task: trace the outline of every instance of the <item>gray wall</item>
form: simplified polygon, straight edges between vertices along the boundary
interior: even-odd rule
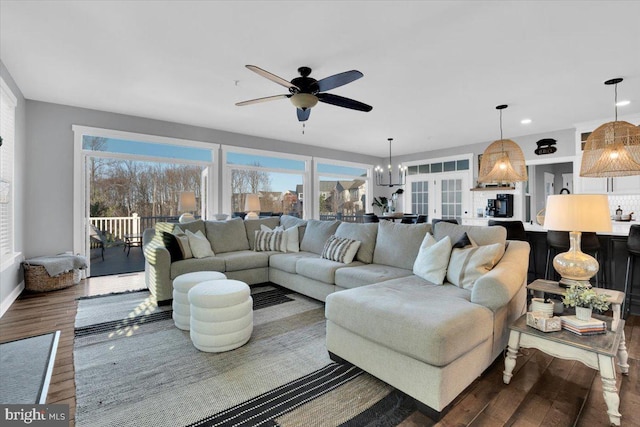
[[[28,100],[26,109],[28,128],[28,172],[26,186],[26,221],[29,225],[25,232],[25,252],[27,257],[64,252],[73,249],[73,159],[74,137],[71,125],[79,125],[131,132],[252,148],[270,151],[351,161],[374,165],[380,163],[380,158],[318,147],[238,134],[217,130],[100,111]]]
[[[507,135],[505,137],[514,141],[520,146],[527,161],[546,159],[552,160],[554,158],[573,156],[575,155],[575,128],[553,131],[537,134],[514,137]],[[430,159],[450,156],[463,153],[474,153],[474,177],[477,177],[478,167],[477,160],[477,156],[482,153],[493,141],[474,143],[461,147],[457,147],[428,151],[419,152],[414,154],[402,156],[398,156],[397,162],[404,162],[417,160]],[[556,139],[556,153],[548,155],[537,155],[533,152],[537,147],[536,142],[544,138],[551,138]]]
[[[536,205],[534,214],[536,213],[546,206],[546,201],[544,195],[544,173],[546,172],[554,174],[554,194],[559,194],[563,187],[562,174],[573,173],[573,162],[569,163],[563,163],[544,165],[535,165],[535,182],[533,188],[530,190],[537,195],[535,203]]]
[[[26,156],[26,124],[25,99],[22,93],[3,63],[0,60],[0,74],[18,100],[15,112],[15,130],[14,197],[14,250],[20,254],[24,252],[25,244],[24,226],[25,208],[25,187],[24,187],[26,172],[25,160]],[[23,279],[20,267],[21,256],[4,270],[0,271],[0,315],[6,310],[18,293],[18,287],[22,285]],[[2,259],[0,264],[4,264],[6,260]]]

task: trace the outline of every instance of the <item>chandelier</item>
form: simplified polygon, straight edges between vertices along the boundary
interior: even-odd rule
[[[375,174],[376,185],[388,187],[401,186],[405,185],[407,168],[402,166],[403,165],[398,165],[398,169],[397,174],[398,182],[393,181],[392,155],[391,150],[391,144],[394,138],[388,138],[389,144],[389,152],[388,177],[388,181],[385,181],[385,177],[384,168],[380,166],[376,166],[374,170]]]
[[[589,135],[585,144],[581,165],[580,176],[587,177],[611,177],[635,175],[640,175],[640,129],[627,121],[617,121],[617,84],[623,81],[622,77],[604,81],[604,85],[614,85],[615,118],[613,122],[609,122],[600,126]]]

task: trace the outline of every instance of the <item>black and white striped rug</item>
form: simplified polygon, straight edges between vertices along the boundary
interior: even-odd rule
[[[336,364],[329,359],[325,344],[324,304],[294,293],[285,294],[282,289],[262,288],[253,290],[253,297],[258,307],[254,312],[254,330],[249,343],[235,350],[222,353],[203,353],[194,348],[187,332],[175,328],[168,309],[155,306],[143,292],[79,301],[74,354],[76,385],[76,426],[276,426],[287,427],[310,426],[395,426],[414,410],[411,401],[384,383],[353,366]]]

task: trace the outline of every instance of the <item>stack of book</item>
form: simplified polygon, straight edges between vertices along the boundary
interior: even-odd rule
[[[593,335],[606,333],[606,322],[593,318],[588,321],[581,320],[572,314],[571,316],[561,316],[562,322],[562,328],[578,335]]]

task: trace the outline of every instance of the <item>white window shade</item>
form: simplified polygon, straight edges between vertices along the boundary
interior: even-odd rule
[[[2,138],[2,145],[0,148],[0,254],[3,259],[8,255],[13,254],[13,213],[14,157],[15,135],[15,114],[16,100],[4,81],[0,78],[0,135]]]

